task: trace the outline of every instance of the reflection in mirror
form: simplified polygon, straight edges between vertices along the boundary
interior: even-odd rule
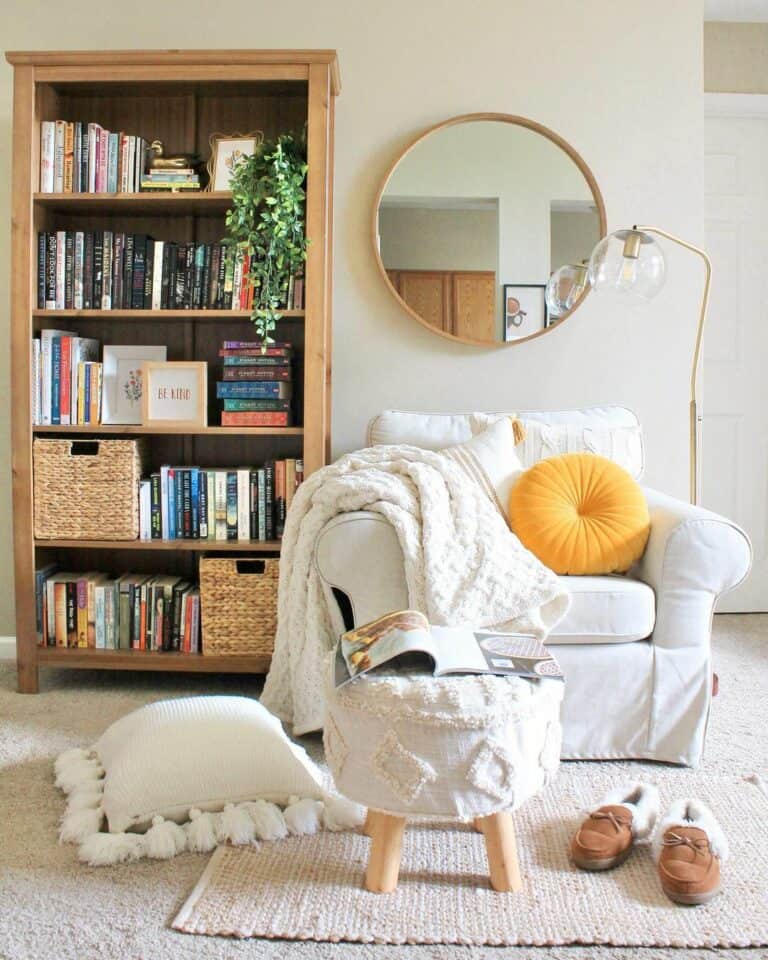
[[[517,341],[542,332],[578,302],[581,291],[571,283],[569,304],[555,315],[549,313],[544,292],[552,271],[564,264],[582,264],[604,232],[602,201],[582,162],[544,134],[515,121],[468,118],[433,130],[407,150],[392,171],[380,195],[376,223],[379,259],[395,292],[418,318],[439,332],[465,340],[494,343]],[[508,305],[519,304],[511,313]]]

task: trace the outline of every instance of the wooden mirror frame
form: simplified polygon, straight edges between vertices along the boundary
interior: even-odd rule
[[[551,326],[522,338],[509,341],[491,341],[459,336],[437,328],[428,323],[405,302],[392,283],[381,258],[379,238],[379,210],[385,190],[396,168],[405,157],[426,138],[439,131],[459,124],[480,121],[497,121],[526,128],[545,137],[558,147],[575,163],[587,182],[593,195],[599,220],[599,240],[607,235],[607,224],[604,200],[592,171],[577,151],[565,140],[552,130],[528,118],[504,113],[489,112],[460,115],[438,123],[428,128],[408,144],[395,158],[386,171],[374,202],[372,225],[372,237],[375,259],[381,275],[394,298],[403,309],[430,332],[455,342],[486,347],[506,347],[518,345],[545,335],[558,327],[580,307],[589,293],[589,287],[586,288],[576,303]]]

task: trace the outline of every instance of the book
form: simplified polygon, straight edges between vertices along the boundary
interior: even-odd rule
[[[237,473],[237,540],[248,540],[251,534],[250,525],[250,470],[247,468],[238,468]]]
[[[239,382],[217,381],[216,386],[216,399],[262,398],[285,399],[292,399],[292,384],[288,382],[264,381],[255,382],[251,381]]]
[[[550,651],[532,635],[467,627],[447,627],[431,626],[423,614],[414,610],[401,610],[386,615],[343,634],[337,647],[334,668],[334,683],[339,687],[385,665],[389,671],[399,668],[409,672],[423,672],[438,677],[457,674],[486,674],[564,681],[562,670]]]
[[[291,409],[290,401],[286,400],[263,398],[238,398],[236,399],[225,399],[223,402],[223,410],[229,412],[257,412],[261,411],[284,412],[289,412]]]
[[[54,121],[41,121],[40,151],[40,183],[39,188],[41,193],[54,193],[54,164],[56,125]]]
[[[236,471],[226,471],[226,539],[230,541],[238,539],[238,479]]]
[[[291,381],[291,368],[283,366],[279,367],[275,366],[229,366],[222,369],[222,377],[224,381]]]
[[[246,426],[263,427],[285,427],[290,426],[290,414],[286,412],[252,411],[244,412],[223,412],[221,416],[221,425],[228,427]]]
[[[55,120],[54,145],[53,193],[62,193],[64,185],[64,160],[65,138],[66,123],[62,120]]]
[[[224,541],[228,540],[227,533],[227,471],[215,470],[215,541]]]

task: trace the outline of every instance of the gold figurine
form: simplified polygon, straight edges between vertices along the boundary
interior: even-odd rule
[[[195,154],[179,154],[165,155],[165,148],[162,140],[156,139],[149,144],[147,166],[151,170],[175,170],[189,168],[195,168],[200,162],[199,156]]]

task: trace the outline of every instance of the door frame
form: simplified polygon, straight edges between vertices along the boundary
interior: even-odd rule
[[[768,94],[749,93],[705,92],[704,97],[704,116],[709,117],[734,117],[753,118],[768,117]]]

